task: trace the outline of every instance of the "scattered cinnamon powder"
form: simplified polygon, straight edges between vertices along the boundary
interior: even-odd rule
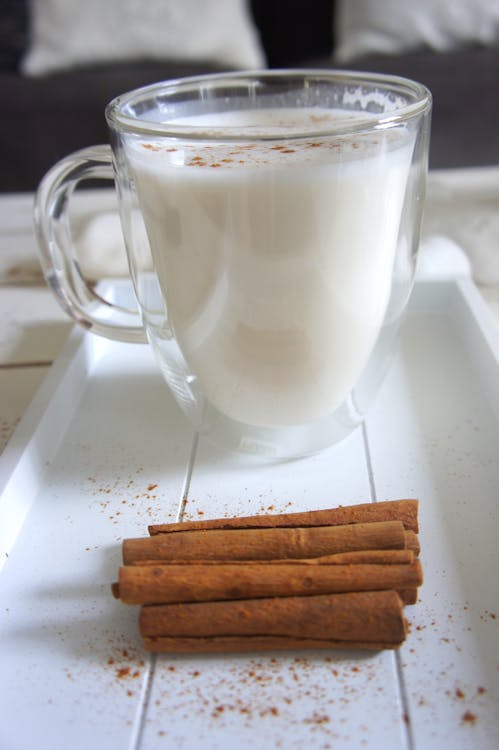
[[[313,724],[318,725],[328,723],[330,722],[330,717],[325,714],[319,714],[314,712],[314,713],[311,717],[304,720],[304,723],[309,724]]]
[[[477,716],[469,710],[468,710],[461,716],[463,723],[474,725],[475,725],[477,720]]]

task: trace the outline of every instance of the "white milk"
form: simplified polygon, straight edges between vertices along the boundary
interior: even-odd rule
[[[277,147],[270,141],[244,146],[229,143],[180,145],[174,142],[137,142],[132,146],[131,162],[157,274],[167,305],[169,321],[184,356],[203,393],[215,407],[228,416],[260,427],[307,423],[330,414],[343,402],[358,380],[378,337],[388,302],[401,211],[413,145],[408,136],[384,131],[337,141],[311,137],[297,143],[291,140]],[[260,112],[255,127],[278,123],[284,113],[270,113],[264,122]],[[303,115],[312,129],[328,115],[310,111]],[[217,125],[235,123],[220,116]],[[245,122],[246,115],[241,114],[236,124]],[[182,122],[199,124],[199,118]]]

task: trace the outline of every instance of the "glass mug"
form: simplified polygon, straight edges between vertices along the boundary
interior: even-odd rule
[[[196,430],[227,448],[281,458],[308,455],[343,439],[361,422],[386,370],[414,280],[427,167],[431,97],[426,87],[403,78],[353,72],[285,70],[212,75],[156,83],[115,98],[105,110],[113,145],[86,148],[60,161],[42,180],[36,197],[35,218],[45,278],[66,311],[78,322],[95,333],[123,342],[149,342],[171,391]],[[81,180],[105,177],[115,180],[128,261],[139,310],[129,316],[91,290],[81,275],[69,229],[68,206],[72,191]]]

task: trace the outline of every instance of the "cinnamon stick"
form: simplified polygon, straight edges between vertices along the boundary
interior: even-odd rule
[[[191,521],[163,524],[155,524],[148,527],[150,535],[190,530],[237,529],[250,528],[327,526],[380,521],[398,520],[402,522],[405,528],[418,534],[418,499],[403,499],[391,501],[384,501],[325,509],[292,513],[255,515],[241,517]]]
[[[237,636],[185,637],[144,636],[143,643],[145,650],[150,652],[165,653],[203,654],[210,653],[239,653],[261,651],[272,651],[316,649],[346,649],[373,650],[394,649],[399,647],[401,643],[354,641],[343,641],[327,639],[294,638],[283,636]]]
[[[404,603],[404,604],[411,605],[416,604],[418,597],[418,588],[410,588],[412,589],[398,590],[398,593]]]
[[[409,499],[306,512],[154,525],[149,527],[150,537],[124,540],[122,549],[123,559],[117,582],[112,585],[113,594],[125,603],[141,605],[140,628],[145,648],[151,651],[195,653],[301,648],[397,648],[406,636],[406,623],[402,614],[404,603],[415,603],[422,578],[418,534],[418,501]]]
[[[404,549],[406,545],[406,532],[401,521],[384,521],[330,526],[279,528],[213,529],[208,532],[204,530],[180,531],[170,534],[157,534],[150,537],[124,540],[122,549],[124,565],[128,565],[138,560],[211,559],[225,560],[238,559],[256,560],[313,557],[340,552],[375,549]]]
[[[250,562],[244,565],[227,563],[213,564],[186,564],[140,565],[124,566],[119,569],[118,596],[125,604],[152,604],[274,597],[304,596],[334,593],[392,589],[398,591],[417,588],[422,582],[421,563],[417,560],[410,564],[303,564],[299,561],[280,564]]]
[[[411,564],[415,558],[414,550],[407,549],[358,550],[347,552],[342,552],[311,558],[297,558],[292,561],[302,565],[349,564],[373,563],[378,564]],[[221,561],[217,559],[196,559],[175,559],[163,561],[144,559],[132,561],[129,565],[153,565],[174,563],[180,565],[202,564],[207,565],[219,565]],[[264,562],[269,565],[289,565],[290,559],[271,559]],[[230,561],[232,565],[246,565],[256,562],[253,560],[235,559]]]
[[[207,652],[225,649],[235,651],[264,648],[344,647],[396,648],[404,641],[407,629],[401,598],[393,591],[376,591],[299,597],[271,598],[179,604],[148,605],[141,608],[140,631],[147,649],[159,651]]]
[[[405,547],[413,551],[415,555],[419,555],[420,551],[419,537],[412,531],[408,529],[405,533]]]

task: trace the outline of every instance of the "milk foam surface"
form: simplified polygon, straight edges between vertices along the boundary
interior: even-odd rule
[[[213,143],[137,141],[129,154],[158,279],[167,305],[169,322],[185,358],[208,400],[227,416],[255,425],[276,426],[307,423],[330,414],[343,402],[359,378],[378,337],[388,302],[402,205],[413,145],[408,137],[384,131],[351,137],[329,138],[311,135],[300,140]],[[313,131],[326,113],[313,111],[303,114]],[[279,110],[267,115],[264,126],[283,120]],[[226,123],[222,119],[206,123],[212,126]],[[262,127],[261,112],[254,128]],[[200,124],[195,117],[185,123]]]

